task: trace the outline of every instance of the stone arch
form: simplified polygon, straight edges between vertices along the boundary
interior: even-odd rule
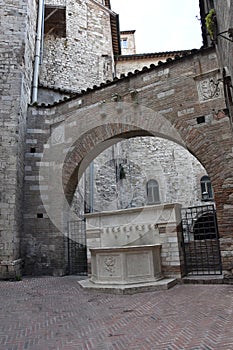
[[[205,134],[194,127],[189,127],[186,129],[183,127],[188,124],[184,122],[177,122],[176,125],[182,138],[184,141],[187,148],[200,162],[206,170],[211,181],[215,195],[215,200],[217,212],[218,221],[220,225],[220,230],[219,228],[220,235],[226,233],[225,228],[221,224],[223,220],[224,203],[227,203],[232,192],[232,188],[225,186],[224,187],[225,177],[231,177],[230,172],[232,171],[227,168],[225,160],[226,156],[224,152],[224,147],[222,147],[221,142],[218,143],[216,139],[217,133],[220,135],[225,133],[229,133],[229,129],[225,127],[229,127],[229,122],[224,126],[220,126],[219,130],[214,133],[211,131],[206,130]],[[223,172],[225,172],[225,176],[223,176]]]
[[[122,125],[115,126],[113,122],[112,124],[105,125],[92,130],[88,133],[84,135],[74,144],[74,150],[67,157],[64,164],[63,171],[63,179],[64,191],[69,203],[72,200],[73,194],[82,175],[85,170],[92,160],[96,158],[99,154],[112,145],[122,140],[129,138],[140,136],[152,136],[149,132],[145,130],[139,129],[130,130],[130,127],[127,125],[124,126],[124,131]],[[104,137],[100,139],[99,138],[96,144],[90,144],[90,139],[93,140],[95,134],[100,134]],[[117,127],[119,127],[119,131],[117,131]],[[114,129],[115,133],[111,133]]]
[[[47,146],[44,151],[43,162],[49,162],[54,165],[49,168],[49,175],[40,171],[41,179],[52,179],[49,184],[48,199],[43,202],[49,217],[61,233],[65,234],[68,220],[72,215],[70,206],[73,195],[79,180],[85,169],[96,156],[111,145],[123,139],[139,136],[152,136],[164,138],[177,143],[185,148],[193,154],[205,168],[211,180],[214,189],[216,202],[220,236],[229,235],[231,230],[228,226],[228,218],[224,205],[228,203],[229,197],[232,192],[230,186],[224,188],[224,178],[231,177],[230,170],[226,167],[224,150],[227,148],[219,142],[219,147],[216,148],[216,138],[221,128],[221,132],[228,132],[226,120],[215,127],[215,132],[206,128],[205,132],[190,124],[188,120],[175,118],[169,114],[163,115],[150,108],[134,103],[112,102],[108,103],[100,103],[81,109],[76,109],[66,114],[66,119],[58,127],[64,129],[64,138],[63,142],[53,144],[53,133],[56,133],[56,127],[53,131]],[[226,145],[230,150],[230,143]]]
[[[72,151],[67,154],[64,164],[62,174],[64,191],[69,203],[70,202],[78,182],[85,169],[94,158],[104,150],[113,144],[124,139],[139,136],[153,136],[165,138],[177,143],[185,148],[196,158],[197,158],[204,167],[209,175],[214,188],[219,187],[218,169],[222,168],[222,162],[224,158],[224,154],[221,148],[216,148],[215,144],[208,134],[204,134],[195,128],[191,126],[184,120],[171,124],[168,118],[155,112],[150,110],[150,113],[156,117],[157,124],[153,126],[153,119],[145,122],[142,118],[142,110],[148,111],[147,107],[138,106],[139,113],[135,113],[137,107],[127,104],[120,103],[119,110],[115,108],[119,103],[112,104],[117,111],[117,115],[112,115],[106,114],[110,107],[105,108],[101,107],[101,114],[105,118],[99,126],[98,122],[95,128],[94,121],[96,114],[93,114],[93,119],[92,128],[78,138],[72,145]],[[130,107],[133,117],[128,116],[128,120],[124,124],[120,118],[121,113],[125,106]]]

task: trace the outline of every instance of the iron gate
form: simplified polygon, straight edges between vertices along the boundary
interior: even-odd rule
[[[86,223],[84,218],[79,220],[69,222],[68,239],[68,269],[69,274],[87,275],[87,257],[86,234]]]
[[[181,209],[182,223],[183,241],[185,264],[186,273],[193,275],[208,275],[221,274],[222,272],[221,258],[219,244],[217,221],[214,205],[204,205],[195,207],[185,208]]]

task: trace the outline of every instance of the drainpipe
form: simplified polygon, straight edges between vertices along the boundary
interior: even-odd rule
[[[94,162],[93,160],[90,164],[90,197],[89,201],[90,207],[90,212],[93,213],[94,211]]]
[[[41,38],[40,53],[40,65],[42,64],[43,56],[44,40],[44,29],[45,15],[45,11],[44,0],[43,0],[42,11],[42,21],[41,34]]]
[[[38,92],[38,86],[39,72],[39,68],[41,52],[41,48],[42,32],[43,32],[42,28],[44,24],[43,21],[44,4],[44,0],[39,0],[38,7],[38,17],[37,24],[36,43],[35,53],[34,64],[33,85],[32,88],[32,103],[33,103],[37,102]]]

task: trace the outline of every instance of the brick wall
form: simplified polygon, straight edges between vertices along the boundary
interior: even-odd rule
[[[66,222],[69,209],[63,200],[61,192],[65,192],[70,203],[79,178],[87,165],[102,151],[117,141],[113,137],[126,137],[151,135],[164,137],[179,143],[184,143],[188,149],[205,167],[214,187],[224,268],[232,261],[232,254],[228,247],[233,247],[232,232],[233,203],[232,188],[233,159],[232,152],[233,143],[229,126],[229,118],[224,113],[225,105],[221,83],[218,83],[219,76],[218,65],[214,49],[209,49],[163,65],[108,84],[101,88],[92,90],[51,108],[30,109],[28,136],[37,146],[36,154],[29,156],[27,166],[27,180],[25,184],[27,203],[25,210],[25,230],[22,244],[26,253],[26,272],[55,273],[64,272],[66,263],[66,226],[60,224]],[[41,194],[38,187],[39,165],[44,151],[40,176]],[[46,145],[47,140],[53,130],[52,142]],[[121,103],[114,102],[116,97],[122,101]],[[37,218],[39,212],[43,213],[43,217]],[[55,221],[60,230],[54,227]],[[212,81],[216,83],[214,90]]]

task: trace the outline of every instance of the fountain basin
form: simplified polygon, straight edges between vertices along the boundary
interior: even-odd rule
[[[120,285],[155,282],[162,278],[161,271],[161,260],[160,256],[161,252],[161,244],[154,244],[152,245],[129,246],[117,247],[108,247],[92,248],[90,249],[91,255],[91,259],[92,273],[90,281],[96,284],[104,285],[115,284]]]

